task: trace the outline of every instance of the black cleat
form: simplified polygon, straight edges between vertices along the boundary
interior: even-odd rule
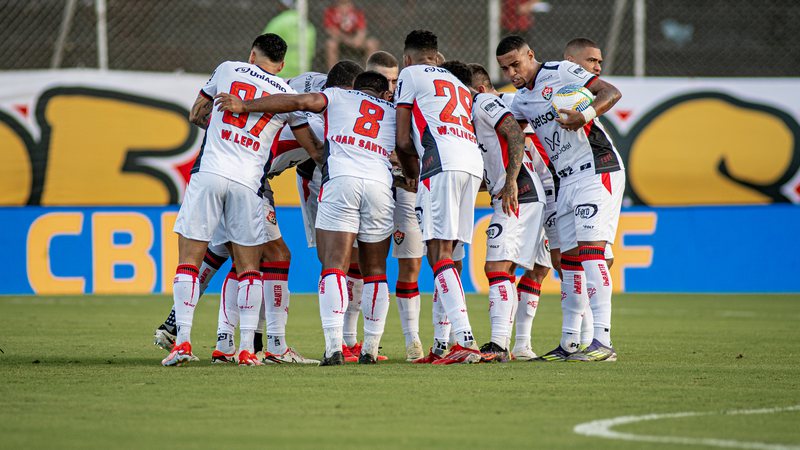
[[[320,366],[325,366],[344,365],[344,357],[341,351],[338,351],[333,353],[329,358],[324,353]]]
[[[491,341],[481,346],[480,351],[482,355],[494,355],[493,361],[500,362],[508,362],[510,358],[508,350],[501,347],[497,344]]]
[[[362,353],[359,357],[358,362],[360,364],[376,364],[377,362],[375,358],[371,355],[366,353]]]

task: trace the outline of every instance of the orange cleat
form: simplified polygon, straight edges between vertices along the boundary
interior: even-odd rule
[[[466,348],[457,344],[452,347],[446,356],[436,361],[432,362],[432,364],[437,365],[463,364],[479,363],[485,359],[478,349]]]
[[[235,357],[235,353],[228,354],[221,351],[215,349],[212,354],[211,359],[211,364],[221,364],[236,363]]]
[[[262,366],[263,364],[255,354],[250,352],[246,350],[242,350],[239,354],[238,358],[238,362],[239,366]]]
[[[442,357],[434,353],[431,348],[428,355],[426,356],[412,361],[413,364],[431,364],[438,360],[442,359]]]
[[[166,358],[164,358],[161,362],[163,366],[180,366],[185,364],[190,361],[196,359],[192,353],[191,343],[187,342],[180,343],[182,344],[174,346]]]

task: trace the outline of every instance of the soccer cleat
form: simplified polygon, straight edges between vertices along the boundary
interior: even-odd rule
[[[451,348],[447,355],[442,358],[431,363],[431,364],[436,365],[465,364],[478,363],[483,361],[484,357],[478,349],[462,347],[461,345],[455,343]],[[487,361],[491,360],[490,356]]]
[[[375,364],[377,363],[376,358],[371,355],[367,353],[363,353],[359,356],[358,360],[358,364]]]
[[[578,349],[579,352],[583,351],[591,345],[591,343],[587,344],[585,343],[581,343],[578,348]]]
[[[193,358],[191,345],[188,341],[173,347],[168,356],[164,358],[161,362],[163,366],[180,366],[194,360]]]
[[[432,351],[432,347],[428,355],[418,359],[411,361],[414,364],[431,364],[438,360],[442,359],[442,356],[438,355]]]
[[[263,364],[258,358],[255,354],[247,350],[243,350],[239,353],[238,360],[238,366],[262,366]]]
[[[349,347],[343,344],[342,347],[342,354],[345,362],[358,362],[358,356],[360,353],[360,345],[361,344],[357,343],[351,347]]]
[[[160,348],[168,352],[171,352],[175,344],[176,336],[168,331],[163,323],[155,330],[154,335],[154,344]]]
[[[323,358],[319,366],[325,366],[344,365],[345,361],[344,357],[342,352],[334,352],[329,358],[323,353]]]
[[[492,360],[499,362],[508,362],[510,359],[508,350],[501,347],[497,344],[491,341],[481,346],[480,351],[482,357],[486,357],[486,355],[493,355]]]
[[[582,351],[577,352],[571,355],[567,359],[567,361],[574,362],[592,362],[607,361],[612,362],[617,360],[617,355],[613,347],[609,347],[604,345],[595,339],[587,348]]]
[[[279,355],[271,353],[267,351],[264,352],[264,357],[261,361],[266,364],[290,364],[313,365],[319,365],[320,361],[318,360],[307,358],[296,352],[293,348],[289,347],[283,354]]]
[[[420,341],[416,340],[410,344],[406,346],[406,354],[407,358],[406,361],[411,362],[424,357],[424,350]]]
[[[525,346],[526,347],[515,348],[511,353],[511,360],[529,361],[533,359],[537,358],[537,354],[532,351],[531,347]]]
[[[236,363],[235,353],[227,354],[223,352],[218,350],[214,350],[211,357],[211,364],[221,364]]]
[[[543,355],[533,359],[530,361],[541,362],[561,362],[566,361],[571,354],[564,350],[560,345],[553,350]]]

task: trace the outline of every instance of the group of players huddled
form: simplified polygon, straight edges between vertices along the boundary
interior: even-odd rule
[[[170,352],[161,364],[172,367],[194,360],[190,337],[195,306],[211,278],[230,256],[234,262],[223,284],[219,311],[217,344],[211,362],[254,365],[287,363],[333,365],[356,362],[370,365],[387,358],[378,353],[390,303],[385,266],[391,244],[400,264],[395,294],[405,340],[407,360],[414,363],[443,364],[516,361],[614,361],[617,357],[610,338],[612,282],[608,271],[626,177],[619,155],[596,117],[608,111],[622,96],[614,86],[598,78],[602,53],[593,41],[580,38],[567,43],[564,61],[539,63],[523,37],[507,36],[496,47],[497,63],[518,92],[499,95],[482,65],[446,60],[438,51],[437,35],[417,29],[406,36],[401,72],[394,56],[380,51],[370,56],[365,70],[353,61],[340,61],[326,74],[310,72],[286,81],[278,77],[288,45],[274,33],[256,37],[247,62],[227,61],[218,66],[198,95],[189,120],[207,131],[173,230],[179,235],[179,260],[173,286],[174,307],[166,321],[155,331],[155,344]],[[290,255],[277,223],[269,179],[295,166],[308,245],[316,247],[322,266],[317,293],[326,349],[320,361],[302,357],[285,342],[290,296],[288,285]],[[479,348],[472,332],[460,276],[463,245],[472,241],[476,195],[481,188],[489,191],[494,211],[488,231],[485,271],[489,282],[490,340]],[[559,271],[562,289],[562,338],[557,348],[539,357],[531,349],[531,331],[543,279],[552,267]],[[417,283],[423,254],[434,271],[433,344],[427,355],[419,337],[420,294]],[[555,111],[550,98],[564,86],[586,86],[596,98],[588,109]],[[363,315],[363,343],[356,340],[359,312]],[[516,321],[515,346],[509,351],[512,327]],[[518,284],[514,274],[519,267],[526,269]],[[234,343],[235,327],[240,329],[238,352]]]

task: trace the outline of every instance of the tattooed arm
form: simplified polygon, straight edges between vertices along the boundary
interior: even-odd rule
[[[207,129],[210,114],[211,114],[213,106],[213,100],[201,94],[198,94],[195,102],[190,112],[189,121],[194,124],[203,129]]]
[[[518,194],[517,179],[521,166],[524,152],[525,138],[519,125],[509,113],[500,122],[496,127],[496,131],[498,135],[505,139],[508,144],[508,163],[506,167],[506,178],[504,186],[496,197],[502,199],[502,207],[505,214],[510,215],[516,212],[518,207]]]

